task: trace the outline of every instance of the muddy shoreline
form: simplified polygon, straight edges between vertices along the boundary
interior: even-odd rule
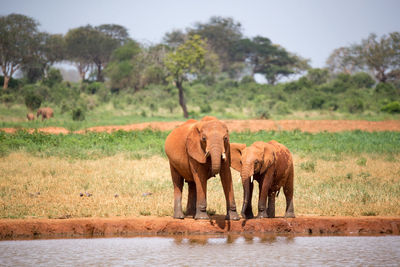
[[[226,221],[223,216],[217,215],[206,221],[196,221],[189,218],[178,220],[168,217],[143,217],[121,218],[84,218],[62,219],[0,219],[0,240],[30,239],[100,237],[125,237],[143,235],[196,235],[219,234],[282,234],[305,235],[400,235],[400,217],[306,217],[290,218],[258,219],[234,221]]]

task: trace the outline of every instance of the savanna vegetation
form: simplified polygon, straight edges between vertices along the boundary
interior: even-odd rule
[[[37,133],[29,134],[23,130],[13,134],[0,133],[1,150],[0,167],[0,218],[59,218],[82,217],[145,216],[173,216],[173,194],[168,161],[164,155],[163,144],[168,132],[148,131],[102,133],[52,135]],[[379,215],[384,216],[400,214],[400,210],[397,204],[400,200],[400,132],[379,132],[371,133],[359,131],[336,133],[303,133],[299,131],[287,132],[261,132],[254,133],[231,133],[231,141],[249,144],[256,140],[269,140],[274,139],[287,145],[294,155],[295,169],[295,210],[297,215],[336,215],[367,216]],[[225,200],[218,176],[209,181],[208,192],[208,213],[225,214]],[[240,212],[243,191],[238,173],[232,169],[236,202]],[[285,202],[282,193],[277,202],[277,216],[283,215]],[[257,185],[253,203],[257,203]],[[184,192],[184,204],[188,195]]]
[[[204,23],[199,22],[184,30],[175,30],[166,33],[160,43],[148,45],[142,44],[131,38],[124,26],[112,24],[94,26],[88,25],[69,30],[65,35],[44,33],[38,30],[39,23],[32,18],[17,14],[0,17],[0,51],[2,71],[0,97],[1,127],[13,126],[36,127],[38,123],[26,123],[26,112],[45,106],[53,107],[56,117],[46,124],[64,126],[73,129],[102,124],[126,124],[137,121],[160,120],[175,120],[188,117],[197,118],[207,114],[223,118],[273,118],[357,118],[377,120],[398,118],[400,111],[400,40],[398,32],[392,32],[379,38],[373,34],[356,44],[334,50],[328,59],[326,68],[312,69],[308,60],[287,50],[264,36],[245,37],[241,24],[231,18],[213,17]],[[65,81],[59,69],[53,67],[56,62],[75,66],[80,78],[77,82]],[[267,83],[258,83],[256,77],[262,77]]]
[[[161,43],[149,45],[141,44],[130,37],[123,26],[111,24],[95,26],[88,25],[69,30],[65,35],[40,32],[36,20],[23,15],[13,14],[0,17],[0,62],[3,74],[0,78],[0,127],[35,128],[46,126],[61,126],[73,130],[99,125],[119,125],[145,121],[180,120],[184,117],[199,118],[205,115],[213,115],[219,118],[310,119],[326,118],[337,119],[366,119],[370,120],[399,119],[400,107],[400,43],[398,31],[379,38],[373,34],[356,44],[333,51],[327,62],[326,68],[312,69],[307,60],[262,36],[245,37],[241,25],[231,18],[215,17],[204,23],[200,22],[185,30],[176,30],[166,33]],[[36,132],[31,134],[22,129],[14,134],[0,133],[0,218],[47,218],[172,215],[172,188],[168,165],[163,146],[167,132],[151,131],[49,135]],[[276,131],[278,132],[231,133],[231,141],[249,144],[257,140],[276,140],[286,145],[295,155],[295,210],[298,215],[399,215],[400,189],[400,134],[396,132],[374,132],[310,133]],[[225,214],[225,203],[219,179],[211,179],[208,188],[209,213]],[[45,106],[54,108],[54,118],[44,121],[27,121],[26,114]],[[54,68],[54,64],[61,62],[75,66],[79,74],[79,81],[66,81],[59,69]],[[240,211],[243,192],[238,173],[233,170],[236,202]],[[278,198],[277,215],[283,215],[284,203],[282,196]],[[265,78],[266,83],[257,83],[256,76]]]

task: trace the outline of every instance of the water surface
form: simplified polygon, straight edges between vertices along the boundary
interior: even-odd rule
[[[298,236],[294,237],[280,236],[225,235],[221,236],[162,237],[107,238],[87,239],[62,239],[42,240],[0,241],[0,266],[208,266],[224,265],[233,266],[330,266],[400,266],[400,236],[354,236],[350,237],[336,236]]]

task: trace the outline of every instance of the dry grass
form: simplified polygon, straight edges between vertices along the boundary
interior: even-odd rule
[[[94,160],[70,160],[53,157],[41,158],[24,153],[13,153],[6,157],[0,158],[0,218],[47,218],[137,216],[143,215],[170,216],[173,210],[173,191],[170,177],[168,161],[164,158],[157,156],[147,159],[133,160],[122,154],[111,157]],[[353,216],[368,215],[400,215],[400,156],[391,157],[366,155],[356,158],[346,157],[328,161],[295,155],[295,210],[297,215],[349,215]],[[208,210],[212,213],[225,214],[225,201],[219,178],[211,178],[208,184]],[[243,193],[238,173],[233,170],[236,204],[240,212]],[[277,198],[277,216],[283,215],[285,202],[283,193]],[[258,192],[256,183],[253,204],[256,215]],[[187,198],[187,189],[185,185],[184,206]],[[86,192],[93,195],[89,197],[79,195]]]

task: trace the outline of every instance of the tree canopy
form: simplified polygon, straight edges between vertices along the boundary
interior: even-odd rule
[[[1,67],[4,77],[4,81],[3,88],[7,90],[9,81],[15,72],[21,68],[23,64],[29,64],[33,59],[39,45],[40,41],[38,27],[38,22],[31,18],[20,14],[10,14],[9,16],[0,16],[0,61]]]

